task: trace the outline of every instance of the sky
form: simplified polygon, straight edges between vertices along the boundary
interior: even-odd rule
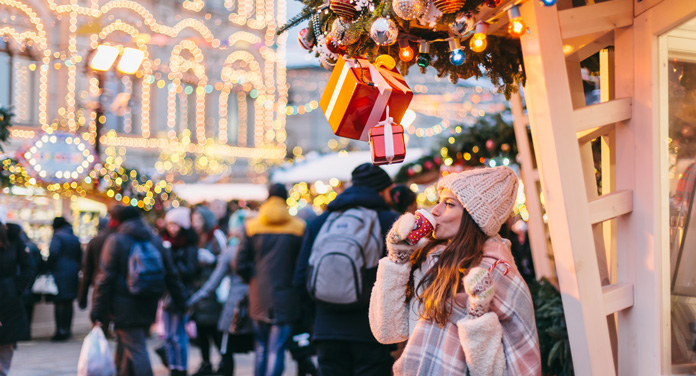
[[[304,21],[297,26],[287,31],[288,35],[287,44],[287,67],[291,68],[309,66],[319,66],[318,60],[314,56],[314,55],[301,47],[297,41],[297,37],[300,30],[308,25],[308,21]],[[302,11],[303,5],[299,0],[287,0],[287,20],[291,19]]]

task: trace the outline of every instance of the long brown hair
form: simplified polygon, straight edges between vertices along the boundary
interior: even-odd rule
[[[450,240],[438,240],[432,241],[411,256],[411,262],[412,266],[407,291],[407,302],[414,297],[421,302],[419,312],[420,316],[433,321],[439,325],[444,326],[452,311],[453,299],[460,289],[460,280],[468,269],[479,264],[483,257],[483,244],[488,238],[470,216],[466,209],[463,209],[463,215],[457,235]],[[441,244],[447,244],[436,263],[427,272],[416,288],[414,284],[413,275],[415,270],[420,268],[430,251]]]

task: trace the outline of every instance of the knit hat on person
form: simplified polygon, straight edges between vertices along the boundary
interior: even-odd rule
[[[475,169],[459,173],[452,173],[439,180],[437,187],[439,194],[444,187],[453,192],[472,218],[486,235],[495,236],[499,231],[502,225],[508,218],[516,200],[518,188],[518,179],[514,172],[508,167],[503,167]]]
[[[173,223],[178,225],[184,229],[191,229],[191,212],[189,208],[183,207],[178,207],[169,210],[165,215],[165,222]]]
[[[355,186],[363,186],[371,188],[379,192],[393,185],[393,182],[391,178],[384,169],[371,163],[364,163],[355,168],[351,173],[352,179],[352,184]]]
[[[61,228],[65,226],[69,226],[71,224],[63,217],[55,217],[52,225],[53,229],[56,230]]]
[[[124,204],[123,208],[118,211],[117,214],[116,220],[121,223],[128,221],[128,220],[140,218],[141,214],[140,210],[136,207],[130,206],[125,206]]]
[[[194,210],[194,212],[199,214],[203,220],[204,224],[204,230],[206,233],[211,231],[217,224],[217,219],[214,213],[208,208],[204,206],[197,206]]]
[[[279,197],[285,200],[288,198],[288,193],[286,188],[283,184],[279,183],[278,183],[271,185],[269,188],[268,194],[269,198],[272,197]]]

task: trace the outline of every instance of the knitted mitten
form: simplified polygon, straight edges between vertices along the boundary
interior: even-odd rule
[[[472,318],[478,318],[489,311],[490,304],[495,294],[495,287],[493,284],[490,274],[485,268],[476,267],[471,269],[467,275],[463,279],[463,285],[468,296],[469,308],[469,316]]]
[[[388,254],[388,258],[392,261],[399,264],[408,262],[412,253],[427,243],[428,239],[424,237],[416,245],[410,245],[404,242],[412,230],[416,220],[414,215],[410,213],[406,213],[396,220],[386,237],[386,243]]]

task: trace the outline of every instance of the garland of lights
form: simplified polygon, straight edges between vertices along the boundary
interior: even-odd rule
[[[500,0],[329,0],[304,0],[304,11],[278,30],[279,34],[309,18],[309,26],[301,31],[298,37],[301,46],[315,53],[324,67],[334,66],[337,56],[362,57],[374,61],[378,56],[388,54],[401,63],[401,73],[406,76],[409,67],[417,64],[423,73],[428,66],[435,67],[440,77],[448,75],[454,84],[459,78],[480,77],[485,73],[498,89],[508,97],[517,90],[517,83],[524,84],[526,79],[523,67],[521,47],[518,38],[528,30],[520,15],[518,6],[523,0],[504,1]],[[506,35],[496,32],[501,28],[497,25],[507,13],[509,21]],[[546,5],[554,5],[556,0],[541,0]],[[418,48],[417,59],[414,51],[414,47]],[[390,47],[398,42],[398,48]]]

